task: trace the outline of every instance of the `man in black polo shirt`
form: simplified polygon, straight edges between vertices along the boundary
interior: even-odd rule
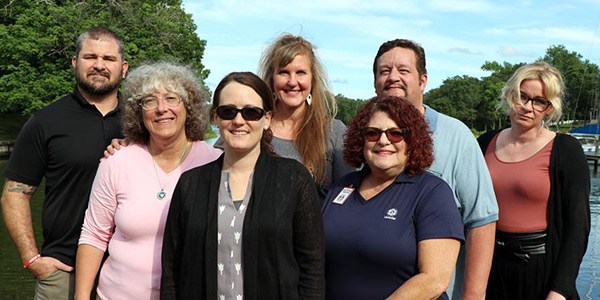
[[[103,151],[113,138],[121,137],[120,114],[118,107],[118,86],[125,76],[129,66],[124,57],[124,45],[120,38],[107,28],[93,27],[80,35],[76,42],[76,52],[72,62],[77,84],[74,92],[39,111],[30,118],[20,132],[6,169],[6,180],[1,200],[4,221],[21,257],[24,267],[29,269],[37,279],[35,299],[73,299],[74,270],[77,245],[92,183]],[[46,180],[45,199],[42,214],[42,223],[44,242],[39,252],[32,226],[30,200],[44,176]]]

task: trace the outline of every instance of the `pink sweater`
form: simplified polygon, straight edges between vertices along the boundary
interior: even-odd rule
[[[122,149],[100,163],[92,188],[89,205],[85,217],[79,244],[88,244],[104,251],[108,248],[109,256],[102,267],[97,292],[102,299],[159,299],[161,268],[161,253],[165,223],[173,191],[181,174],[190,169],[214,161],[222,152],[202,141],[196,141],[193,145],[190,153],[182,164],[167,175],[157,165],[155,170],[154,163],[146,146],[133,144]],[[167,194],[161,201],[156,197],[162,186]]]

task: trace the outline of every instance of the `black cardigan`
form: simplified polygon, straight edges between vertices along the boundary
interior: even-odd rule
[[[312,178],[304,166],[294,160],[266,155],[263,150],[257,161],[253,178],[252,193],[244,220],[242,238],[243,243],[244,299],[324,299],[324,267],[323,232],[319,197]],[[218,192],[223,162],[223,155],[217,161],[190,170],[182,174],[174,192],[166,224],[162,255],[161,299],[217,299],[217,220]]]
[[[590,209],[589,205],[590,185],[589,167],[579,141],[570,135],[557,133],[551,150],[549,171],[550,179],[550,197],[548,207],[548,219],[546,256],[549,263],[547,271],[547,289],[555,291],[570,299],[580,299],[576,287],[576,278],[587,247],[590,228]],[[492,139],[499,131],[491,131],[477,138],[484,155],[488,146]]]

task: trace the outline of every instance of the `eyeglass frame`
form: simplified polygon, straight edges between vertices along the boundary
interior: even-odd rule
[[[167,107],[176,107],[184,100],[179,96],[168,96],[164,97],[146,96],[140,100],[139,104],[142,108],[144,110],[150,110],[157,109],[159,106],[159,100],[162,100],[164,105]],[[156,101],[156,106],[150,107],[146,107],[145,105],[150,101]],[[172,103],[167,99],[177,99],[176,103]]]
[[[373,127],[367,127],[363,129],[362,130],[362,134],[366,141],[372,142],[376,142],[380,140],[383,133],[384,134],[385,134],[387,139],[392,143],[398,143],[404,140],[407,133],[408,133],[408,129],[406,128],[402,128],[394,127],[383,130],[379,128]],[[398,130],[401,132],[401,136],[400,140],[396,141],[395,140],[394,142],[395,138],[390,138],[389,134],[387,133],[392,130]],[[375,130],[378,134],[378,136],[376,140],[372,140],[367,137],[366,132],[369,130]]]
[[[548,108],[552,106],[552,102],[547,99],[540,97],[533,98],[522,92],[520,92],[520,94],[518,98],[513,102],[515,102],[520,105],[525,106],[526,106],[528,102],[532,102],[532,109],[538,112],[543,112],[547,110]],[[536,108],[535,103],[545,103],[545,108],[541,110],[537,109]]]

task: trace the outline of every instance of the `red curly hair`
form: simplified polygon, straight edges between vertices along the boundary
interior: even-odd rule
[[[433,162],[433,143],[430,129],[423,116],[405,97],[386,96],[372,98],[360,108],[356,115],[349,124],[344,142],[344,160],[353,167],[357,167],[366,162],[363,152],[365,141],[362,130],[367,127],[372,115],[376,112],[385,112],[396,124],[400,128],[404,128],[409,129],[403,139],[407,145],[407,162],[404,171],[411,176],[415,175],[429,168]]]

